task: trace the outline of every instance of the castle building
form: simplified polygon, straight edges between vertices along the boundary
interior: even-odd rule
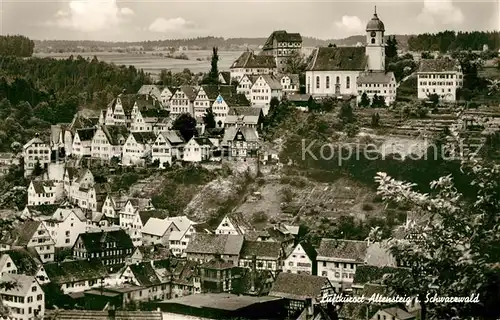
[[[284,30],[279,30],[273,32],[266,41],[262,49],[261,54],[266,55],[272,55],[275,59],[278,72],[286,72],[286,65],[287,59],[295,54],[300,53],[302,46],[302,36],[298,33],[288,33]]]
[[[394,74],[385,70],[385,44],[384,40],[385,26],[375,11],[374,15],[366,27],[366,45],[353,47],[321,47],[316,49],[310,62],[306,69],[306,92],[316,98],[330,96],[356,96],[359,102],[363,93],[367,94],[368,98],[373,99],[375,95],[383,97],[386,104],[394,103],[396,95],[396,80]]]

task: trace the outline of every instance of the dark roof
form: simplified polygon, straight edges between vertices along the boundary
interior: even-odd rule
[[[220,74],[218,75],[222,76],[226,84],[229,84],[231,81],[230,72],[228,71],[222,71],[218,73]]]
[[[52,314],[59,320],[109,320],[110,316],[109,311],[78,310],[69,310],[60,309],[53,311],[48,309],[46,313],[48,315]],[[159,311],[123,311],[117,310],[114,315],[113,320],[162,320],[162,313]]]
[[[92,118],[88,118],[78,113],[76,113],[68,129],[72,132],[75,133],[77,129],[80,129],[93,127],[98,123]]]
[[[193,138],[198,144],[198,145],[202,146],[204,145],[213,146],[213,144],[208,138],[204,137],[193,137]]]
[[[299,243],[310,260],[314,262],[315,261],[317,256],[317,252],[315,248],[308,242],[307,241],[303,241]]]
[[[312,95],[308,94],[293,94],[287,96],[287,100],[291,102],[307,102],[311,100],[312,98],[313,100]]]
[[[276,68],[276,62],[273,56],[263,55],[256,55],[252,52],[248,51],[242,53],[238,59],[232,64],[231,68]]]
[[[285,273],[279,273],[275,281],[269,294],[271,296],[280,297],[295,300],[304,300],[307,298],[316,298],[320,296],[324,287],[330,285],[328,279],[329,278],[304,274]]]
[[[150,262],[146,262],[142,263],[133,264],[129,265],[130,269],[134,275],[140,286],[148,287],[154,285],[161,284],[162,282],[156,273]]]
[[[215,258],[201,265],[201,268],[214,269],[220,270],[227,269],[231,269],[234,267],[233,263],[227,262],[224,261],[224,260],[217,258]]]
[[[143,225],[144,226],[150,218],[159,218],[161,219],[167,217],[167,213],[161,210],[140,210],[139,213],[140,218]]]
[[[364,262],[366,256],[367,248],[367,241],[347,240],[331,239],[323,238],[317,251],[319,256],[334,258],[341,260],[346,260],[358,262]]]
[[[231,85],[202,85],[201,87],[206,94],[209,100],[213,101],[217,98],[219,94],[223,95],[223,96],[231,94],[236,94],[236,87]]]
[[[32,238],[35,233],[41,224],[40,220],[38,221],[29,220],[22,223],[13,229],[9,231],[5,231],[2,235],[1,240],[2,243],[9,244],[13,246],[24,246],[28,245]]]
[[[228,107],[243,107],[250,106],[250,102],[246,97],[244,94],[232,94],[226,95],[228,94],[222,96]]]
[[[108,125],[102,125],[101,127],[108,140],[111,145],[119,145],[123,144],[128,136],[129,132],[126,126],[112,125],[114,126]],[[124,142],[120,143],[120,140]]]
[[[205,234],[201,233],[195,235],[188,244],[186,251],[186,253],[218,254],[233,255],[239,255],[241,251],[243,244],[243,236],[239,235],[223,235]]]
[[[263,47],[263,50],[272,49],[273,47],[274,40],[276,39],[277,42],[298,42],[302,43],[302,38],[300,34],[298,33],[287,33],[287,31],[283,30],[277,30],[272,33],[268,38],[265,43]]]
[[[364,47],[324,47],[315,49],[312,59],[307,67],[306,71],[341,71],[339,70],[365,71],[367,64],[367,58]]]
[[[231,293],[238,294],[242,294],[249,295],[247,294],[258,295],[267,295],[271,288],[274,281],[273,273],[268,270],[253,270],[249,268],[236,267],[232,269],[232,274],[238,275],[231,281],[232,289]],[[252,277],[254,277],[254,292],[252,292]]]
[[[250,258],[255,255],[257,259],[271,258],[272,259],[279,259],[281,252],[281,243],[277,242],[263,241],[249,241],[245,240],[240,254],[241,258]]]
[[[134,247],[132,241],[130,237],[125,230],[120,229],[120,230],[107,231],[87,233],[83,233],[78,236],[82,241],[88,252],[97,252],[104,251],[106,243],[115,242],[117,247],[112,248],[113,250],[120,249],[126,249]]]
[[[263,115],[262,108],[258,107],[230,107],[228,113],[228,115],[237,115],[252,116],[256,116],[263,117]]]
[[[167,110],[159,108],[149,108],[151,109],[146,109],[139,111],[142,117],[145,118],[157,118],[156,121],[159,121],[165,118],[169,118],[168,117],[170,113]]]
[[[371,20],[367,23],[366,30],[367,31],[385,31],[385,27],[383,22],[379,19],[377,14],[375,13]]]
[[[166,247],[159,245],[155,245],[157,246],[144,246],[138,247],[142,255],[142,260],[145,261],[152,261],[163,260],[169,258],[173,256],[172,252]]]
[[[31,181],[34,187],[36,193],[39,194],[45,193],[45,187],[49,187],[47,188],[53,187],[55,186],[53,182],[54,181],[42,180],[33,180]]]
[[[181,90],[183,91],[190,101],[194,101],[195,100],[197,95],[197,91],[196,87],[192,86],[187,86],[187,85],[185,86],[181,86],[180,89]]]
[[[357,83],[360,84],[386,84],[390,83],[392,79],[395,79],[394,74],[393,72],[375,71],[369,71],[365,72],[361,72],[358,78]]]
[[[99,279],[108,275],[106,269],[99,261],[88,262],[90,261],[81,260],[79,261],[71,261],[56,263],[50,263],[44,265],[47,275],[51,281],[59,284],[86,280]]]
[[[459,66],[458,61],[447,58],[441,58],[439,59],[424,59],[420,60],[420,63],[418,72],[448,72],[457,71]]]
[[[50,215],[54,214],[57,209],[59,208],[59,204],[45,204],[41,205],[33,206],[28,206],[26,207],[30,212],[33,216],[44,215]]]
[[[124,112],[126,115],[130,115],[136,101],[139,100],[145,100],[145,95],[141,94],[119,94],[117,98],[113,99],[107,107],[111,106],[114,111],[118,97],[120,99]]]
[[[134,138],[137,143],[142,144],[153,143],[156,139],[156,135],[152,132],[133,132],[130,134],[132,134]]]
[[[353,283],[363,285],[367,283],[376,284],[381,284],[382,281],[385,275],[394,273],[399,272],[406,272],[405,269],[392,267],[381,267],[365,265],[358,265],[354,277]]]
[[[76,130],[77,133],[79,137],[80,141],[90,141],[93,139],[94,135],[97,130],[96,128],[82,128],[84,129],[80,129]]]
[[[39,266],[42,265],[37,256],[33,255],[27,250],[23,248],[18,248],[2,252],[8,254],[14,263],[17,268],[17,272],[21,274],[29,275],[30,276],[34,276],[38,270]]]

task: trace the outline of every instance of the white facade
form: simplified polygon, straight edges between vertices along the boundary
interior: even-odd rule
[[[34,248],[38,254],[42,263],[45,263],[54,261],[55,255],[55,246],[54,248],[55,243],[46,227],[41,222],[37,222],[38,226],[36,230],[32,236],[29,243],[27,245],[28,248]],[[36,223],[35,221],[31,223]]]
[[[440,97],[441,100],[452,102],[457,100],[456,91],[463,86],[463,73],[460,71],[446,71],[442,72],[418,72],[418,99],[428,99],[429,95],[436,94]]]
[[[160,97],[160,101],[165,108],[169,109],[170,104],[170,100],[173,95],[174,91],[175,93],[174,89],[171,89],[167,87],[164,87],[161,93]]]
[[[252,106],[261,107],[263,112],[264,116],[268,114],[271,99],[274,98],[281,100],[282,94],[282,90],[281,85],[277,86],[272,85],[267,82],[265,77],[260,76],[255,82],[251,88],[251,102]]]
[[[303,273],[313,275],[313,265],[314,261],[309,258],[301,244],[298,244],[294,249],[288,256],[284,261],[283,266],[283,272],[293,273],[298,274]]]
[[[2,276],[5,274],[16,274],[18,269],[14,262],[8,254],[2,254],[0,258],[0,276]]]
[[[224,98],[220,94],[214,102],[213,103],[212,108],[214,115],[216,124],[218,127],[220,123],[221,125],[219,126],[223,128],[225,119],[228,114],[229,110],[228,104],[224,101]]]
[[[170,115],[174,118],[184,113],[188,113],[192,115],[193,115],[193,103],[185,92],[181,89],[180,89],[175,92],[170,101]]]
[[[122,155],[122,147],[125,140],[127,138],[122,136],[118,137],[118,142],[116,145],[113,141],[109,141],[102,127],[97,129],[97,130],[92,141],[91,149],[93,158],[97,158],[109,161],[114,157],[121,159]]]
[[[131,133],[124,144],[123,148],[123,152],[122,165],[136,165],[144,163],[146,157],[152,153],[152,145],[154,141],[154,135],[146,133],[145,134],[152,137],[151,141],[136,141],[134,133]]]
[[[317,96],[340,95],[356,95],[358,90],[357,85],[357,79],[359,76],[361,71],[341,71],[306,71],[306,93]]]
[[[371,31],[367,31],[366,38],[367,42],[366,49],[366,54],[368,58],[368,65],[366,69],[376,71],[385,71],[385,53],[384,34],[384,30],[375,30]]]
[[[205,114],[206,113],[206,109],[210,108],[211,104],[211,102],[202,86],[199,90],[197,94],[197,96],[194,102],[193,110],[194,112],[193,116],[197,119],[198,119],[202,118]]]
[[[285,75],[281,77],[280,82],[282,87],[283,93],[290,94],[298,93],[300,92],[299,83],[293,83],[291,77],[287,75]]]
[[[254,75],[270,74],[271,75],[276,73],[276,68],[266,68],[263,67],[259,68],[232,68],[230,69],[231,75],[231,79],[235,79],[236,81],[240,81],[241,79],[245,74]]]
[[[91,147],[92,143],[92,139],[88,140],[82,140],[79,135],[77,129],[77,131],[73,140],[72,149],[72,154],[80,158],[86,156],[91,156],[92,152]]]
[[[120,96],[118,96],[115,103],[114,104],[114,109],[113,107],[113,103],[111,103],[108,107],[106,111],[105,120],[105,124],[108,125],[124,125],[124,127],[127,123],[127,117],[121,101]]]
[[[55,247],[72,247],[77,239],[79,234],[86,232],[86,221],[83,212],[79,209],[66,209],[60,208],[48,219],[43,219],[42,221],[55,243]],[[75,214],[75,210],[79,210],[79,214]]]
[[[183,160],[189,162],[199,162],[209,160],[211,156],[211,149],[212,145],[208,139],[198,138],[193,137],[184,147]],[[208,141],[208,143],[204,142]]]
[[[216,228],[215,233],[215,234],[220,235],[244,235],[246,231],[246,228],[244,228],[235,222],[233,224],[233,222],[227,214],[222,220],[218,227]]]
[[[240,80],[238,84],[237,91],[238,94],[244,94],[246,98],[250,101],[251,101],[252,91],[251,89],[254,83],[252,80],[255,76],[248,75],[244,75]]]
[[[63,184],[59,182],[49,181],[31,181],[31,182],[28,188],[28,205],[31,206],[46,204],[53,204],[60,200],[63,196],[64,189],[63,188]]]
[[[25,177],[31,174],[37,162],[39,162],[42,169],[46,169],[51,161],[51,150],[50,146],[37,137],[35,137],[23,146],[24,168],[25,174],[24,172]]]
[[[379,97],[383,97],[386,105],[389,105],[396,101],[397,85],[396,80],[394,74],[391,72],[386,73],[384,72],[374,72],[372,73],[362,73],[359,78],[357,99],[358,103],[361,101],[362,95],[364,93],[366,93],[371,102],[376,94],[378,98]]]
[[[162,132],[158,134],[153,146],[152,153],[152,161],[159,161],[159,167],[164,169],[166,165],[171,165],[175,159],[182,160],[183,148],[184,144],[179,142],[180,140],[174,132]],[[176,138],[177,140],[173,141],[169,140]]]
[[[352,285],[357,265],[361,263],[351,260],[349,261],[335,258],[317,256],[317,272],[319,276],[327,277],[336,288],[346,287],[345,286],[349,287]]]
[[[2,299],[2,303],[9,311],[9,319],[26,320],[40,319],[44,317],[45,311],[45,295],[43,290],[34,277],[20,274],[6,274],[1,279],[2,282],[14,282],[17,284],[17,288],[9,290],[5,289],[1,289],[0,292]]]

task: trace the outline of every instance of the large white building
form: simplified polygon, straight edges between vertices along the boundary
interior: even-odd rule
[[[39,319],[44,318],[45,308],[45,295],[43,290],[34,276],[29,276],[21,274],[6,274],[1,277],[1,281],[4,282],[15,283],[16,285],[13,289],[5,288],[0,289],[0,293],[3,306],[9,310],[9,315],[8,319],[24,320]]]
[[[273,32],[266,41],[262,49],[262,54],[267,55],[273,56],[275,59],[278,72],[286,72],[286,67],[287,59],[295,54],[301,53],[302,45],[302,36],[298,33],[289,33],[284,30],[279,30]]]
[[[358,96],[358,101],[365,91],[370,99],[376,95],[383,96],[388,105],[395,100],[396,92],[396,82],[393,73],[385,71],[385,47],[384,38],[385,26],[376,13],[366,26],[366,45],[357,47],[324,47],[316,49],[310,62],[306,69],[306,92],[316,97],[349,95]]]
[[[85,233],[87,224],[85,216],[83,212],[80,208],[58,208],[54,214],[50,216],[43,216],[35,218],[42,222],[50,234],[55,243],[55,248],[64,247],[72,247],[80,234]]]
[[[62,199],[64,191],[63,184],[58,182],[49,181],[32,180],[28,188],[28,206],[42,205],[47,204],[45,205],[53,204]]]
[[[51,146],[43,141],[36,134],[36,137],[32,139],[23,146],[24,168],[24,175],[27,176],[31,174],[37,163],[39,163],[42,169],[47,169],[51,161]]]
[[[269,111],[270,103],[272,98],[276,98],[280,101],[283,93],[282,86],[279,79],[272,75],[260,75],[251,88],[251,102],[252,106],[258,107],[262,108],[263,114],[266,115]]]
[[[231,75],[231,79],[238,81],[246,74],[254,75],[269,74],[275,74],[277,71],[276,66],[276,62],[274,56],[261,54],[262,55],[257,55],[250,51],[245,52],[234,62],[230,68]]]
[[[438,59],[425,59],[421,60],[418,72],[418,99],[427,99],[430,95],[437,94],[441,100],[448,101],[456,101],[456,92],[458,88],[462,87],[463,83],[463,74],[459,62],[448,58],[442,58]]]
[[[159,168],[165,168],[165,166],[170,166],[174,160],[182,160],[183,149],[185,142],[181,135],[176,131],[167,131],[165,132],[160,132],[156,138],[153,146],[152,153],[152,162],[159,161]]]
[[[114,158],[121,159],[122,155],[122,148],[129,134],[127,127],[123,125],[101,125],[97,130],[94,135],[91,145],[92,157],[97,158],[108,161]]]

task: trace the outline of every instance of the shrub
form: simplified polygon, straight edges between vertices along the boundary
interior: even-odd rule
[[[362,210],[365,211],[371,211],[375,208],[370,204],[366,203],[364,205],[363,203]]]
[[[285,188],[281,190],[282,196],[282,202],[288,203],[293,201],[293,193],[290,188]]]
[[[262,223],[266,222],[268,218],[264,211],[260,211],[252,214],[252,222],[255,223]]]

